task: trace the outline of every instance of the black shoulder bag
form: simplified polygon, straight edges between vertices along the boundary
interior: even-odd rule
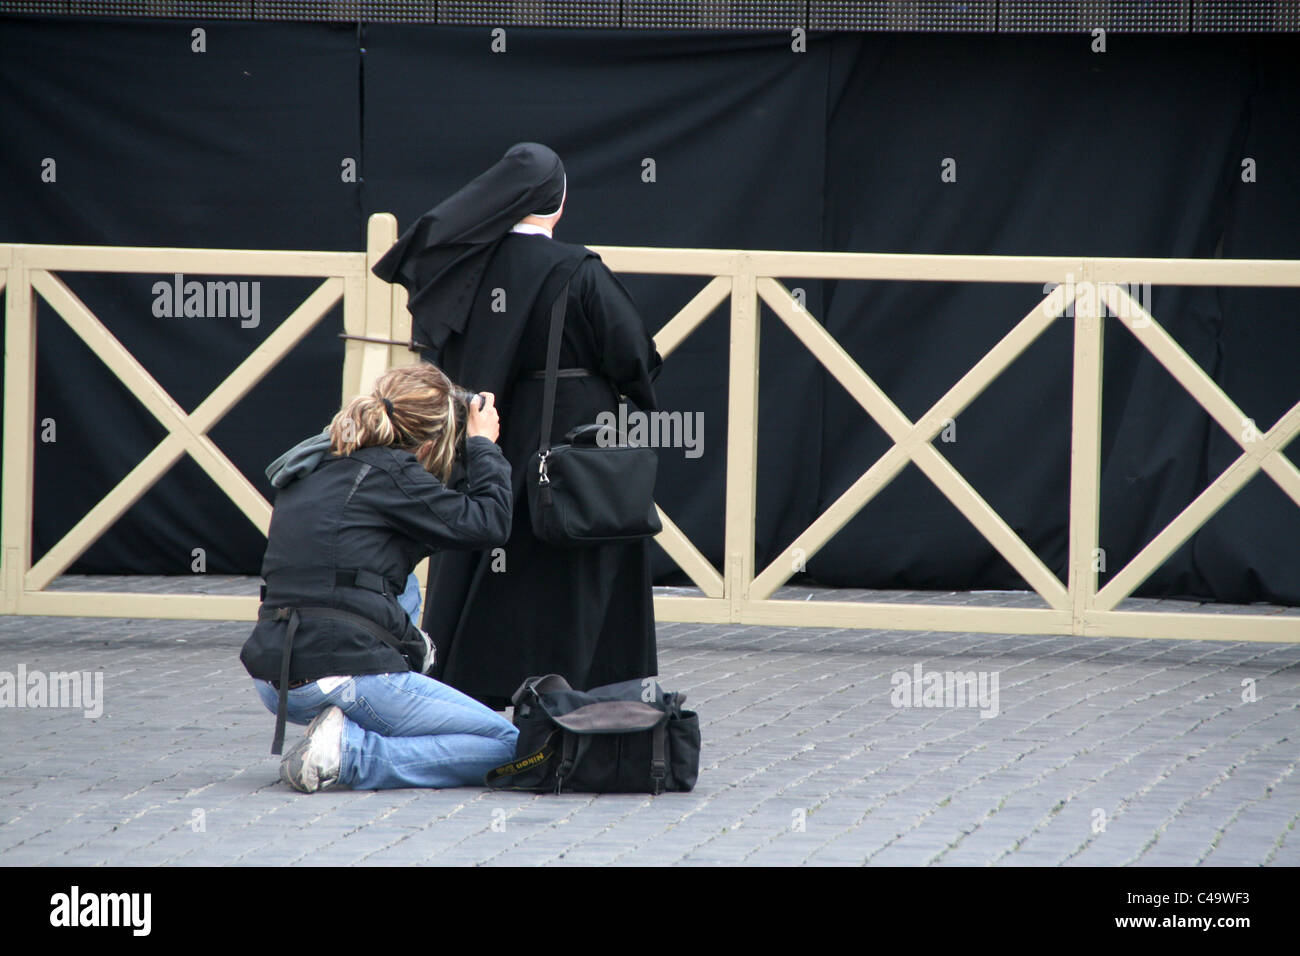
[[[528,678],[514,695],[514,725],[519,728],[515,760],[488,772],[484,784],[493,789],[545,792],[659,793],[692,790],[698,778],[701,738],[698,714],[683,708],[686,695],[663,691],[653,679],[633,680],[584,691],[574,691],[560,674]]]
[[[592,546],[633,541],[660,533],[662,526],[653,499],[657,461],[654,448],[627,445],[612,427],[589,424],[568,431],[565,444],[549,445],[554,413],[560,347],[568,292],[567,282],[552,308],[544,391],[539,450],[532,458],[527,473],[528,500],[534,534],[545,543],[560,547]]]

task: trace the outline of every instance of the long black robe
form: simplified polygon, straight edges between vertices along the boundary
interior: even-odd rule
[[[627,291],[591,250],[538,235],[510,234],[501,240],[486,269],[463,332],[448,328],[434,316],[414,316],[419,334],[441,346],[425,355],[463,387],[494,392],[501,417],[500,445],[512,468],[514,507],[511,535],[502,555],[491,552],[443,552],[431,557],[423,627],[438,647],[436,678],[492,706],[502,706],[526,677],[556,672],[580,689],[657,674],[657,664],[648,539],[633,544],[574,549],[555,549],[533,536],[525,486],[525,469],[539,442],[543,380],[518,377],[520,372],[545,368],[551,306],[567,279],[569,288],[559,367],[585,367],[599,375],[559,379],[551,442],[559,442],[571,427],[594,422],[601,411],[617,412],[620,392],[642,411],[657,407],[652,381],[662,362]]]

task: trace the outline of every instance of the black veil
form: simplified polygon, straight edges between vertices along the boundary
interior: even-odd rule
[[[549,215],[558,212],[564,201],[566,182],[564,167],[557,153],[538,143],[519,143],[508,149],[501,160],[420,217],[373,267],[374,275],[407,288],[408,306],[413,318],[413,336],[437,352],[452,333],[463,332],[486,266],[501,241],[518,221],[529,215]]]

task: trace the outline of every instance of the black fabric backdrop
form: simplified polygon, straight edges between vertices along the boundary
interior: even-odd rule
[[[484,29],[209,22],[206,53],[191,53],[189,22],[51,21],[0,18],[0,241],[349,250],[363,249],[367,214],[391,210],[403,226],[520,140],[544,141],[565,158],[571,188],[560,237],[589,244],[935,253],[1300,257],[1297,107],[1300,73],[1285,38],[1113,37],[1107,54],[1091,54],[1086,37],[843,35],[814,37],[800,55],[783,35],[510,30],[507,53],[493,54]],[[1117,570],[1233,458],[1236,446],[1114,319],[1107,322],[1102,537],[1108,571]],[[922,413],[1044,294],[1043,288],[992,284],[820,282],[785,279],[910,418]],[[1070,328],[1059,321],[956,420],[956,441],[935,444],[1058,574],[1064,575],[1068,510]],[[883,433],[765,308],[762,321],[757,537],[761,568],[889,446]],[[53,418],[58,441],[37,443],[35,551],[41,555],[158,442],[165,432],[46,305],[38,315],[37,423]],[[813,580],[843,586],[963,589],[1024,586],[1022,580],[911,465],[807,565]],[[1297,399],[1296,291],[1155,288],[1153,313],[1264,430]],[[311,281],[262,280],[261,320],[154,318],[152,285],[163,276],[62,276],[186,410],[192,410],[315,286]],[[211,573],[257,573],[265,541],[187,455],[71,568],[84,573],[189,573],[198,547]],[[1266,475],[1258,477],[1144,585],[1140,593],[1300,603],[1300,513]],[[723,307],[671,355],[658,384],[663,408],[704,414],[703,456],[663,450],[657,498],[711,560],[721,564],[726,440],[727,323]],[[267,497],[264,463],[327,420],[339,401],[339,310],[210,432],[216,442]],[[662,325],[706,280],[625,276],[650,326]],[[1241,183],[1242,157],[1257,160],[1258,182]],[[656,580],[683,580],[659,553]],[[45,157],[57,160],[57,183],[40,182]],[[362,181],[343,181],[341,163],[356,159]],[[956,160],[957,182],[941,182],[940,163]],[[655,160],[656,182],[642,181],[644,159]]]

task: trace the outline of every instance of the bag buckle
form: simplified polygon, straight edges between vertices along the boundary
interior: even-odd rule
[[[653,787],[653,794],[657,796],[664,792],[667,774],[667,768],[666,761],[657,758],[652,760],[651,779]]]
[[[551,451],[547,450],[539,453],[539,485],[546,485],[550,483],[547,468],[547,459]]]

